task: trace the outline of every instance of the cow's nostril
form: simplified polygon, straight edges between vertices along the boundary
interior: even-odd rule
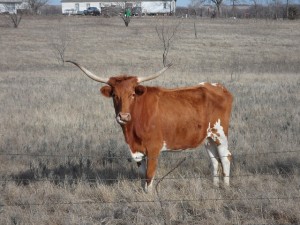
[[[130,113],[119,113],[119,116],[121,120],[127,122],[131,120],[131,116]]]

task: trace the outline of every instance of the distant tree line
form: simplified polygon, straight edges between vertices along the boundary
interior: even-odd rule
[[[200,0],[192,0],[191,4],[187,7],[178,7],[176,10],[176,15],[179,17],[187,17],[191,18],[204,17],[216,18],[214,17],[227,18],[253,18],[276,19],[288,19],[292,20],[300,18],[300,5],[293,4],[289,4],[288,0],[284,3],[274,0],[271,3],[263,5],[262,4],[258,4],[256,0],[252,0],[252,4],[247,5],[243,4],[238,4],[238,0],[231,0],[231,5],[220,4],[217,8],[216,0],[212,5],[204,4],[206,3]]]
[[[222,0],[189,0],[191,1],[188,7],[176,7],[176,17],[185,17],[194,18],[205,17],[214,18],[218,17],[223,18],[253,18],[276,19],[280,19],[280,18],[293,20],[300,18],[300,4],[290,4],[288,0],[272,0],[267,4],[259,4],[257,0],[250,0],[250,4],[239,4],[241,0],[228,0],[230,4],[224,4]],[[61,15],[61,5],[48,5],[48,0],[30,0],[27,9],[17,9],[18,19],[16,14],[11,16],[11,20],[14,22],[14,26],[17,27],[21,19],[22,15],[30,14],[51,15]],[[102,13],[104,17],[110,17],[120,15],[124,12],[121,7],[108,7],[103,9]]]
[[[207,2],[204,0],[192,0],[191,4],[187,7],[176,7],[176,16],[181,17],[205,17],[216,18],[214,17],[228,18],[232,17],[237,18],[255,18],[276,19],[280,19],[280,18],[293,20],[294,19],[300,18],[300,4],[289,4],[289,0],[284,3],[279,2],[279,0],[273,0],[268,4],[263,5],[258,3],[258,0],[251,0],[252,4],[247,5],[245,4],[238,4],[240,0],[230,0],[231,5],[226,5],[222,3],[222,0],[214,1],[212,5],[204,4]],[[44,15],[48,15],[61,14],[61,6],[55,6],[46,4],[39,8],[40,14]],[[123,13],[123,9],[117,7],[113,8],[104,8],[102,13],[104,17],[110,17],[119,15]],[[215,4],[220,4],[218,8]]]

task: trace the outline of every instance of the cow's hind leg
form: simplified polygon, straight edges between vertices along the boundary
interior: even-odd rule
[[[219,171],[220,161],[221,163],[219,156],[217,144],[216,144],[210,137],[206,139],[206,141],[205,146],[211,160],[212,164],[213,182],[214,186],[219,187]]]
[[[222,174],[224,177],[224,183],[225,187],[229,187],[230,183],[229,182],[230,170],[231,158],[232,158],[231,154],[228,149],[228,147],[227,138],[226,141],[220,143],[222,144],[218,145],[218,153],[222,164],[223,174]]]
[[[207,130],[207,139],[207,143],[211,145],[217,146],[217,152],[215,151],[209,150],[213,153],[209,154],[212,155],[218,159],[219,160],[214,160],[216,165],[216,161],[221,162],[222,168],[222,174],[224,177],[224,183],[225,187],[228,187],[229,185],[230,168],[231,154],[228,149],[228,141],[220,121],[219,119],[214,125],[212,129],[209,124],[209,127]]]

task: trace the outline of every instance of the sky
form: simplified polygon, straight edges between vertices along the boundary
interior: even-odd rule
[[[190,2],[190,0],[177,0],[176,5],[179,6],[188,6],[188,5]]]

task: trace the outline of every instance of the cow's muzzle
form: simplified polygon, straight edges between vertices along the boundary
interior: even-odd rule
[[[131,120],[131,116],[130,113],[124,113],[120,112],[117,116],[116,119],[119,124],[125,124]]]

